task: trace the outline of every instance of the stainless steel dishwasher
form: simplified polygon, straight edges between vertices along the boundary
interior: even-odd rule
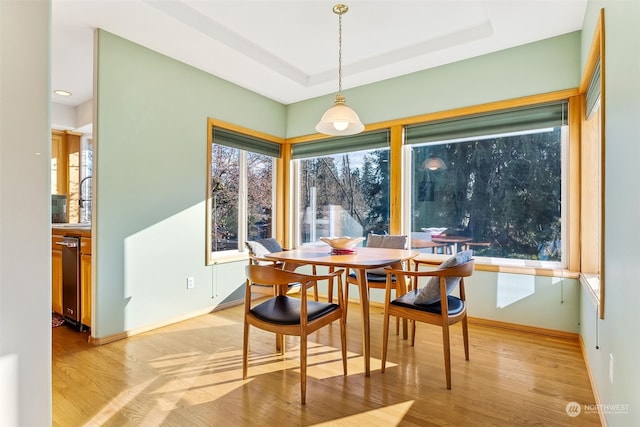
[[[81,331],[84,329],[81,320],[81,295],[80,272],[80,238],[75,236],[65,236],[58,244],[62,246],[62,299],[63,313],[67,324],[72,327]]]

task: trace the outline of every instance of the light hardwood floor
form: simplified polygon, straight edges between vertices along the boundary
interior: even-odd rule
[[[286,337],[287,352],[284,360],[276,354],[273,335],[252,328],[248,381],[242,381],[242,305],[227,309],[102,346],[89,346],[86,333],[78,333],[63,326],[53,330],[53,426],[334,426],[514,426],[525,425],[550,426],[600,426],[597,413],[582,413],[575,417],[568,416],[565,409],[569,402],[576,402],[582,406],[595,403],[578,341],[470,324],[470,362],[464,361],[460,324],[452,326],[452,390],[446,390],[440,329],[429,325],[418,325],[415,348],[391,332],[386,373],[380,374],[382,310],[373,306],[371,313],[372,347],[372,371],[370,377],[364,378],[359,307],[351,305],[348,315],[349,376],[341,375],[339,326],[335,323],[310,337],[307,405],[300,405],[297,338]]]

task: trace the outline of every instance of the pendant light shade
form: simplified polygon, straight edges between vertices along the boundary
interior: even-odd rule
[[[320,121],[316,126],[316,130],[321,133],[329,135],[350,135],[359,133],[364,130],[364,126],[361,122],[357,113],[345,104],[344,97],[338,95],[335,101],[335,105],[327,110],[323,115]]]
[[[443,160],[433,155],[429,155],[431,156],[423,162],[422,165],[422,169],[425,170],[435,171],[438,170],[443,170],[447,169],[447,167]]]
[[[364,130],[364,126],[360,120],[356,112],[347,106],[345,97],[342,94],[342,15],[348,11],[348,7],[343,4],[338,4],[333,7],[333,12],[339,15],[339,48],[338,81],[339,85],[337,94],[335,100],[335,104],[324,113],[320,121],[316,126],[316,131],[327,135],[336,136],[357,134]]]

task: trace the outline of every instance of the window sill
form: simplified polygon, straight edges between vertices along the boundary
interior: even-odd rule
[[[580,281],[587,294],[594,305],[598,310],[600,306],[600,277],[596,274],[580,273],[579,275]]]
[[[249,257],[247,252],[234,252],[226,254],[220,253],[215,253],[210,256],[208,260],[207,265],[212,265],[223,264],[241,261],[248,261]]]
[[[522,260],[503,260],[498,264],[496,259],[476,257],[475,271],[482,271],[506,273],[553,277],[557,277],[577,279],[580,277],[580,273],[567,270],[559,266],[553,265],[558,263],[546,263],[542,262],[535,266],[533,262]],[[422,254],[415,258],[420,261],[426,261],[439,263],[450,257],[450,255],[430,254]]]

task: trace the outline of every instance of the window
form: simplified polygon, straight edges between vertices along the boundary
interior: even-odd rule
[[[93,151],[90,136],[71,131],[52,130],[51,169],[52,222],[86,223],[91,222],[92,194],[91,178],[93,161]]]
[[[272,237],[273,227],[274,180],[275,158],[280,156],[280,145],[270,140],[255,136],[255,132],[242,133],[213,124],[211,127],[208,158],[208,168],[209,172],[207,214],[207,259],[209,263],[217,256],[237,252],[241,250],[246,240],[268,237]]]
[[[238,249],[239,223],[240,182],[241,176],[240,170],[241,156],[241,150],[214,143],[212,147],[211,174],[211,190],[210,195],[212,203],[211,210],[211,251],[215,252]],[[246,153],[242,152],[242,161]]]
[[[321,236],[348,236],[352,237],[365,236],[371,232],[380,233],[389,232],[389,140],[388,131],[381,131],[342,138],[335,138],[307,144],[297,144],[293,146],[293,158],[297,159],[295,165],[296,172],[297,244],[308,244],[318,242]]]
[[[604,9],[601,9],[579,90],[583,96],[581,124],[582,132],[579,150],[581,170],[580,179],[580,266],[581,280],[587,292],[597,306],[600,318],[604,319],[604,295],[605,291],[604,276],[604,243],[605,239],[604,228],[605,206],[605,131],[605,94]]]
[[[561,266],[563,262],[563,160],[567,137],[567,102],[559,102],[488,113],[410,126],[406,128],[407,155],[411,158],[410,176],[406,180],[411,183],[410,216],[406,221],[413,233],[417,232],[438,244],[433,250],[449,251],[470,247],[478,257],[504,258],[512,260],[520,260],[527,265]]]

